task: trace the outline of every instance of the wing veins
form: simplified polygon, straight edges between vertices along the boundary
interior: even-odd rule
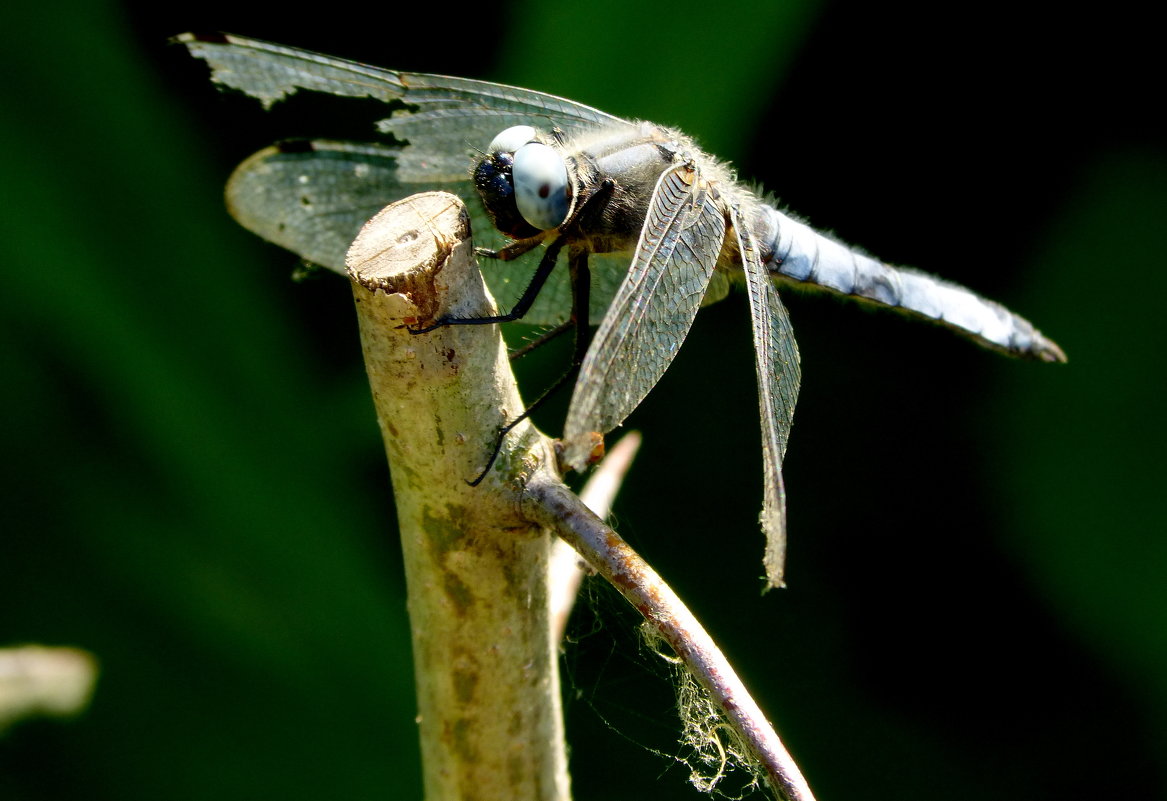
[[[785,555],[786,528],[785,491],[781,471],[800,381],[799,357],[788,315],[760,258],[752,233],[735,208],[731,215],[746,282],[753,327],[756,369],[759,386],[759,409],[763,449],[764,485],[763,508],[760,520],[766,539],[764,561],[769,587],[782,586]]]
[[[678,164],[665,171],[657,181],[632,262],[586,356],[573,396],[565,430],[568,461],[579,466],[583,456],[571,443],[582,445],[585,435],[592,431],[607,432],[620,423],[639,403],[666,370],[691,327],[722,247],[725,229],[724,213],[713,191],[688,164]],[[617,365],[622,376],[621,382],[608,381]]]

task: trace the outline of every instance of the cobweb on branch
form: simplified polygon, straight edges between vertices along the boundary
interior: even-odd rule
[[[699,792],[725,799],[766,798],[763,775],[711,699],[657,634],[625,601],[599,578],[585,579],[563,648],[563,670],[568,704],[582,702],[602,725],[621,739],[625,748],[638,749],[660,758],[665,765],[685,768],[689,783]]]
[[[674,757],[690,770],[689,782],[701,792],[739,800],[761,787],[763,774],[713,701],[651,625],[643,623],[640,628],[641,635],[648,648],[671,667],[681,730],[680,743],[683,751]],[[749,779],[730,793],[722,785],[724,780],[742,773]]]

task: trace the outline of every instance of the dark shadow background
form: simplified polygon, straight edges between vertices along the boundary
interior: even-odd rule
[[[760,597],[760,462],[747,308],[740,295],[703,312],[672,370],[629,422],[647,441],[616,510],[618,527],[695,607],[779,727],[821,799],[956,799],[1167,798],[1167,533],[1164,405],[1167,173],[1158,28],[1121,2],[1073,14],[1064,5],[860,3],[676,3],[632,10],[609,0],[587,4],[495,4],[478,15],[436,7],[396,22],[391,6],[322,5],[315,14],[254,3],[9,4],[0,15],[0,194],[3,495],[0,499],[0,645],[35,641],[88,648],[104,668],[91,711],[73,722],[27,722],[0,740],[0,799],[420,798],[405,595],[387,476],[363,374],[348,289],[341,280],[289,281],[296,260],[235,227],[223,208],[221,188],[234,163],[279,137],[371,134],[342,118],[262,113],[255,103],[213,91],[204,68],[164,41],[184,29],[227,30],[393,67],[483,77],[555,92],[616,113],[678,125],[815,224],[892,262],[919,266],[970,286],[1028,316],[1070,354],[1066,367],[1014,362],[976,348],[944,331],[822,298],[787,297],[803,358],[804,382],[785,470],[790,512],[789,589]],[[566,705],[578,799],[695,798],[682,770],[606,728],[593,707],[635,705],[670,738],[669,686],[621,698],[624,681],[594,636],[565,663],[574,680]],[[547,355],[522,364],[528,395],[554,371]],[[561,423],[554,408],[540,420],[552,434]]]

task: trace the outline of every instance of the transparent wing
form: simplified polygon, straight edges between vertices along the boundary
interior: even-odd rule
[[[461,195],[467,204],[476,245],[495,248],[505,244],[505,237],[493,227],[467,177],[459,181],[437,182],[406,174],[399,169],[399,149],[393,146],[317,140],[288,142],[262,150],[240,164],[229,179],[226,192],[228,209],[240,224],[265,239],[294,252],[309,261],[344,274],[344,255],[362,225],[389,202],[420,192],[441,189]],[[532,278],[527,260],[510,262],[482,259],[481,264],[484,277],[501,310],[511,308]],[[592,257],[591,323],[598,325],[619,285],[629,261],[628,255],[612,254]],[[571,288],[565,270],[555,271],[523,322],[538,325],[555,325],[566,320],[571,303]]]
[[[734,209],[732,219],[745,276],[751,314],[758,381],[764,469],[764,498],[761,522],[766,539],[764,562],[769,586],[783,586],[786,534],[785,493],[781,470],[800,382],[799,354],[788,315],[773,285],[768,271],[762,262],[752,232]]]
[[[582,104],[538,92],[469,79],[388,70],[243,37],[182,35],[175,39],[212,67],[212,80],[252,96],[268,107],[300,90],[377,99],[398,106],[377,128],[394,136],[394,142],[362,144],[331,141],[290,142],[260,151],[238,167],[228,184],[228,208],[244,227],[316,264],[344,273],[344,253],[362,224],[389,203],[420,191],[443,190],[460,194],[470,211],[476,244],[494,249],[505,243],[486,215],[469,176],[475,159],[499,131],[512,125],[529,124],[574,134],[596,125],[628,125],[623,121]],[[543,326],[565,321],[572,291],[566,276],[556,271],[524,321]],[[530,269],[522,263],[484,263],[483,273],[501,308],[510,308],[530,279]],[[628,257],[593,257],[592,321],[598,324],[623,275]]]
[[[592,326],[601,324],[626,274],[631,256],[627,253],[593,254],[588,259],[591,276],[591,288],[589,300],[589,322]],[[531,308],[520,322],[543,326],[556,325],[567,320],[572,301],[572,290],[567,269],[560,267],[552,273]],[[506,263],[480,259],[480,267],[495,299],[508,298],[499,302],[500,308],[509,310],[530,281],[532,255],[518,263]]]
[[[544,93],[493,83],[449,76],[389,70],[307,51],[229,34],[205,35],[184,33],[174,39],[211,66],[213,81],[249,94],[268,107],[301,89],[348,97],[365,97],[385,102],[400,101],[418,109],[411,117],[435,120],[453,119],[475,131],[489,131],[489,137],[480,146],[487,144],[500,129],[495,125],[498,119],[511,119],[510,115],[547,120],[570,133],[599,124],[618,124],[624,121],[588,106]]]
[[[502,245],[503,236],[492,227],[465,174],[460,181],[442,182],[422,180],[417,175],[401,174],[398,147],[317,140],[285,143],[262,150],[240,164],[229,179],[226,191],[228,209],[239,223],[260,236],[292,251],[309,261],[343,273],[345,253],[363,224],[388,203],[418,192],[442,189],[473,199],[468,205],[476,243],[492,248]],[[503,308],[517,298],[529,279],[529,271],[516,264],[490,263],[484,271],[492,292]]]
[[[704,307],[719,302],[727,297],[731,288],[731,282],[727,273],[719,270],[714,272],[710,280],[701,304]]]
[[[261,150],[239,165],[227,183],[226,196],[229,211],[246,228],[318,264],[343,273],[345,253],[360,227],[390,201],[418,192],[445,188],[458,194],[472,188],[468,176],[462,175],[460,181],[436,182],[401,173],[398,147],[319,140],[288,142]],[[481,226],[477,224],[484,213],[479,205],[471,212],[477,235]]]
[[[653,191],[648,213],[630,267],[584,359],[565,423],[566,460],[579,469],[585,464],[590,447],[589,432],[606,433],[623,421],[663,375],[690,329],[716,264],[726,234],[723,206],[690,164],[681,164],[664,171]]]

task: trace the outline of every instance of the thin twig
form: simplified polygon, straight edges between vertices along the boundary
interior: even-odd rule
[[[580,493],[580,499],[598,518],[605,519],[640,446],[642,438],[639,432],[632,431],[619,440],[597,467]],[[549,563],[551,600],[552,638],[554,642],[561,642],[585,572],[580,554],[570,545],[558,537],[553,544]]]
[[[562,539],[571,544],[590,566],[612,583],[660,634],[708,693],[765,772],[771,788],[787,801],[813,801],[813,795],[796,764],[763,714],[712,639],[666,583],[620,536],[586,508],[579,499],[548,470],[536,472],[526,487],[524,509],[531,519],[549,527]]]

